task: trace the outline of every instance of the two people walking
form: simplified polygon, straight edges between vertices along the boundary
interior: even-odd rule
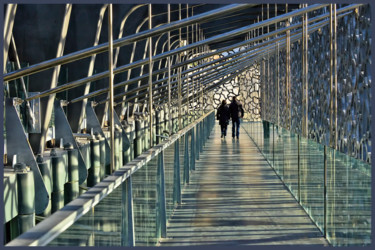
[[[233,140],[236,136],[238,140],[239,138],[240,118],[243,118],[244,114],[244,111],[242,107],[242,104],[236,100],[236,97],[233,97],[231,104],[228,107],[225,100],[223,100],[217,112],[217,120],[219,120],[219,123],[221,127],[221,138],[225,138],[225,137],[227,133],[227,127],[229,123],[229,119],[232,119],[232,136]]]

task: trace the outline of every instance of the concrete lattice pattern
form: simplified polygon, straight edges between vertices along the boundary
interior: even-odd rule
[[[221,105],[222,100],[226,99],[228,104],[229,104],[233,96],[238,96],[238,100],[242,103],[245,113],[244,114],[244,119],[252,121],[260,121],[260,94],[259,79],[260,77],[259,66],[255,63],[251,69],[244,72],[237,77],[222,85],[214,89],[209,95],[205,95],[205,100],[206,108],[208,109],[212,108],[216,109]]]
[[[354,157],[370,163],[371,159],[370,128],[371,123],[370,96],[371,80],[370,69],[371,63],[370,59],[371,53],[370,48],[371,44],[370,29],[370,9],[366,7],[361,7],[358,12],[354,12],[338,20],[337,35],[337,130],[335,125],[331,126],[330,119],[334,118],[334,108],[332,111],[330,105],[331,98],[336,98],[330,88],[330,30],[328,26],[310,34],[308,42],[308,137],[322,144],[333,147],[335,132],[337,133],[337,149]],[[291,42],[290,59],[291,57],[290,93],[286,86],[286,69],[287,55],[285,47],[279,49],[279,56],[277,60],[277,51],[271,51],[271,55],[263,57],[259,64],[264,75],[262,79],[266,84],[262,84],[264,92],[262,96],[267,104],[262,108],[262,118],[277,124],[298,134],[302,134],[303,107],[302,54],[302,41]],[[276,92],[277,88],[279,92],[279,119],[277,115],[277,107]],[[294,18],[291,23],[301,21]],[[308,17],[312,17],[320,12]],[[279,65],[276,69],[277,61]]]

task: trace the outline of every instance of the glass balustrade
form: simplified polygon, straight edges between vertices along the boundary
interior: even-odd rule
[[[277,174],[308,214],[320,230],[325,234],[328,241],[334,246],[371,245],[371,165],[316,142],[293,133],[272,123],[266,125],[261,122],[247,122],[242,124],[243,128],[254,142]]]

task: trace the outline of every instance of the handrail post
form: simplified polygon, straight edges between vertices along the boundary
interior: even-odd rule
[[[195,158],[196,160],[195,155],[195,138],[194,127],[193,127],[190,132],[191,136],[191,149],[190,166],[190,170],[195,170]]]
[[[200,136],[200,123],[199,123],[197,124],[196,125],[196,142],[195,146],[196,150],[195,152],[196,160],[199,160],[200,151],[199,147],[201,134]]]
[[[153,67],[152,48],[152,36],[151,36],[147,39],[149,39],[149,103],[148,107],[149,111],[149,130],[150,136],[149,134],[150,142],[150,148],[153,147],[153,126],[152,128],[153,122],[153,105],[152,84],[152,75]],[[150,3],[148,6],[148,16],[149,30],[153,29],[152,28],[152,6]]]
[[[111,173],[115,171],[115,142],[114,133],[115,135],[114,128],[114,100],[113,79],[113,47],[112,26],[112,4],[109,4],[108,9],[108,46],[109,54],[108,52],[109,68],[109,88],[110,100],[109,104],[110,116],[110,149],[110,165]]]
[[[189,142],[188,144],[189,137],[187,132],[184,136],[185,137],[184,140],[185,145],[184,150],[184,183],[189,183]]]
[[[176,201],[178,204],[181,204],[181,188],[180,169],[180,149],[179,145],[180,143],[180,139],[177,139],[175,142],[174,157],[174,178],[173,199],[175,205]]]
[[[302,91],[303,89],[302,98],[302,110],[303,114],[302,125],[302,133],[306,138],[310,137],[308,135],[308,14],[306,13],[302,15],[302,53]],[[302,6],[305,7],[303,8],[307,7],[307,4]]]
[[[134,215],[133,207],[132,188],[132,176],[130,175],[122,184],[122,204],[121,208],[122,212],[122,222],[121,227],[122,225],[121,244],[123,246],[135,246]]]
[[[161,236],[162,238],[166,238],[167,237],[166,216],[166,205],[165,188],[165,184],[164,163],[164,155],[163,151],[161,151],[158,156],[158,208],[158,212],[159,216],[158,217],[158,221],[159,225],[158,230],[160,229]]]
[[[327,236],[327,147],[328,146],[324,145],[324,226],[323,224],[324,235],[325,239]]]
[[[168,130],[171,134],[172,132],[172,125],[171,120],[172,122],[171,105],[171,56],[169,56],[167,57],[168,69]],[[170,40],[171,38],[170,31],[168,31],[168,51],[172,50],[171,49],[171,45]],[[170,23],[171,15],[171,11],[170,4],[168,4],[168,24]]]
[[[204,128],[203,124],[204,122],[204,118],[200,123],[200,152],[204,151],[203,150],[204,142]]]
[[[298,133],[297,138],[297,146],[298,150],[297,155],[297,166],[298,182],[298,200],[299,204],[301,201],[301,197],[300,182],[300,136]]]

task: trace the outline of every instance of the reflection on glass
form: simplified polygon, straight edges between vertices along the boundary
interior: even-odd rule
[[[371,169],[370,165],[343,154],[330,148],[327,152],[327,238],[336,245],[358,245],[371,244]]]
[[[69,228],[48,244],[51,246],[121,246],[122,218],[122,212],[121,208],[122,204],[122,189],[120,185],[119,187],[106,197],[86,214],[79,219]]]
[[[301,137],[300,142],[300,202],[301,204],[309,214],[312,218],[321,231],[324,231],[324,160],[324,146],[316,143],[310,140]]]
[[[184,164],[185,146],[185,134],[183,137],[182,135],[179,141],[180,145],[179,144],[180,154],[180,176],[181,190],[182,190],[185,184],[184,175]]]
[[[166,216],[167,220],[169,219],[173,211],[174,207],[173,194],[174,174],[174,156],[175,142],[168,147],[164,150],[164,162],[165,182],[165,188],[166,208]]]
[[[254,142],[269,161],[272,167],[284,182],[294,196],[300,203],[321,231],[326,232],[327,238],[332,245],[337,246],[366,245],[371,244],[371,165],[330,148],[326,146],[326,198],[324,192],[325,179],[324,146],[313,141],[294,134],[289,131],[275,125],[271,125],[269,138],[264,131],[263,123],[259,122],[249,122],[242,125]]]
[[[157,193],[157,157],[155,157],[133,175],[132,183],[133,185],[133,203],[134,215],[135,237],[135,246],[151,246],[157,244],[156,215]]]

